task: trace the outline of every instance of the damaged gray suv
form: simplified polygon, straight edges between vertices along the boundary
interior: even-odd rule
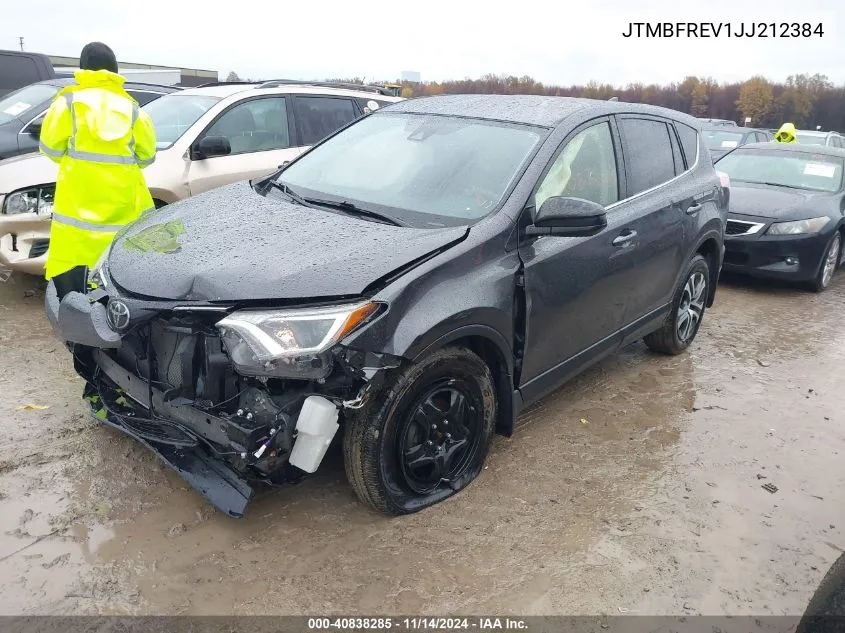
[[[261,486],[295,482],[318,468],[333,440],[342,439],[347,477],[361,500],[388,515],[415,512],[453,495],[480,474],[495,432],[510,435],[519,412],[589,365],[640,338],[659,353],[678,354],[690,346],[713,299],[722,259],[728,191],[701,144],[696,119],[666,109],[615,102],[524,96],[452,96],[411,100],[386,107],[345,127],[268,178],[226,186],[151,212],[123,230],[90,276],[98,288],[87,294],[71,293],[59,302],[51,285],[45,302],[51,323],[74,351],[75,368],[86,381],[85,394],[97,418],[144,443],[224,513],[241,517],[250,498]]]

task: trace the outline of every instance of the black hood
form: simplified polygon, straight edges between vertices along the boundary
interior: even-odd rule
[[[424,229],[398,227],[292,203],[272,194],[268,197],[256,193],[246,181],[214,190],[155,211],[137,221],[116,238],[109,257],[109,277],[122,289],[133,294],[159,299],[209,301],[288,300],[348,297],[359,295],[371,284],[432,252],[455,243],[466,235],[467,227]]]
[[[837,202],[841,194],[795,189],[784,187],[733,182],[730,189],[730,213],[780,220],[792,220],[805,219],[822,215],[829,215],[832,210],[838,209]]]

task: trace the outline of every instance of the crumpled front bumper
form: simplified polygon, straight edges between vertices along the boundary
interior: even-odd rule
[[[41,244],[50,237],[50,227],[51,221],[49,216],[39,216],[33,213],[16,215],[0,215],[0,268],[5,268],[28,274],[44,275],[47,256],[46,252],[38,253]]]
[[[45,296],[45,309],[48,319],[59,337],[64,341],[97,348],[113,349],[121,346],[121,335],[109,327],[106,306],[96,300],[104,295],[100,293],[84,294],[72,291],[59,302],[54,283],[50,280]]]

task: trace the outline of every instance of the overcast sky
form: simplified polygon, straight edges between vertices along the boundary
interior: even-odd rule
[[[566,85],[594,80],[620,85],[635,81],[661,83],[680,80],[687,75],[711,76],[719,81],[741,80],[758,73],[778,81],[793,73],[822,73],[838,84],[845,84],[845,31],[836,22],[836,10],[843,0],[709,0],[700,3],[687,0],[584,0],[450,1],[363,0],[264,1],[127,0],[12,0],[4,2],[0,22],[0,48],[18,48],[18,36],[24,36],[26,50],[75,56],[86,42],[99,39],[113,46],[120,60],[218,70],[222,80],[231,69],[249,78],[317,78],[363,76],[369,79],[394,79],[404,70],[420,71],[423,81],[475,77],[488,73],[528,75],[545,82]],[[824,37],[789,39],[732,38],[625,39],[629,21],[731,22],[735,30],[741,22],[822,22]]]

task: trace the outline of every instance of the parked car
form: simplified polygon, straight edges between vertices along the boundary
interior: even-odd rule
[[[750,143],[772,141],[774,136],[767,131],[741,127],[730,128],[713,124],[702,126],[702,138],[710,153],[713,160],[716,160],[735,148]]]
[[[296,157],[309,146],[368,111],[402,100],[372,91],[343,89],[282,82],[268,82],[261,84],[223,84],[174,92],[143,106],[154,122],[157,136],[157,161],[143,172],[157,207],[168,204],[227,183],[270,174],[283,163]],[[0,266],[26,273],[43,274],[49,242],[49,226],[58,165],[40,154],[30,154],[0,161]]]
[[[845,139],[836,132],[826,132],[806,130],[796,130],[796,140],[798,144],[828,146],[845,149]]]
[[[640,104],[534,96],[466,95],[412,99],[375,112],[329,137],[270,177],[228,185],[150,213],[121,233],[92,275],[98,290],[87,297],[75,292],[58,302],[52,283],[47,291],[47,314],[62,338],[75,344],[76,371],[86,380],[85,393],[101,420],[145,443],[221,510],[240,517],[257,481],[292,481],[317,469],[340,424],[348,479],[362,501],[387,514],[412,513],[453,495],[480,474],[495,430],[510,436],[518,413],[588,366],[643,336],[652,350],[681,354],[696,337],[706,308],[712,304],[721,263],[728,191],[701,145],[695,119],[675,111]]]
[[[63,88],[74,83],[72,78],[58,78],[31,84],[8,95],[0,100],[0,160],[26,153],[37,152],[41,125],[48,109],[57,93]],[[178,91],[179,88],[150,84],[128,82],[124,84],[126,90],[142,106],[166,94]]]
[[[768,143],[747,145],[730,152],[716,163],[716,168],[729,175],[731,183],[730,213],[726,229],[724,269],[761,277],[776,278],[808,283],[817,292],[827,288],[843,257],[843,209],[845,205],[845,187],[843,183],[843,161],[845,150],[824,146],[810,147],[799,144]]]
[[[56,78],[56,74],[48,56],[38,53],[8,50],[0,50],[0,98],[20,88],[39,81]],[[0,108],[0,114],[4,110]]]
[[[702,125],[705,124],[714,125],[722,127],[726,126],[729,127],[739,127],[736,122],[731,120],[719,119],[703,118],[699,118],[700,121],[702,121]]]

